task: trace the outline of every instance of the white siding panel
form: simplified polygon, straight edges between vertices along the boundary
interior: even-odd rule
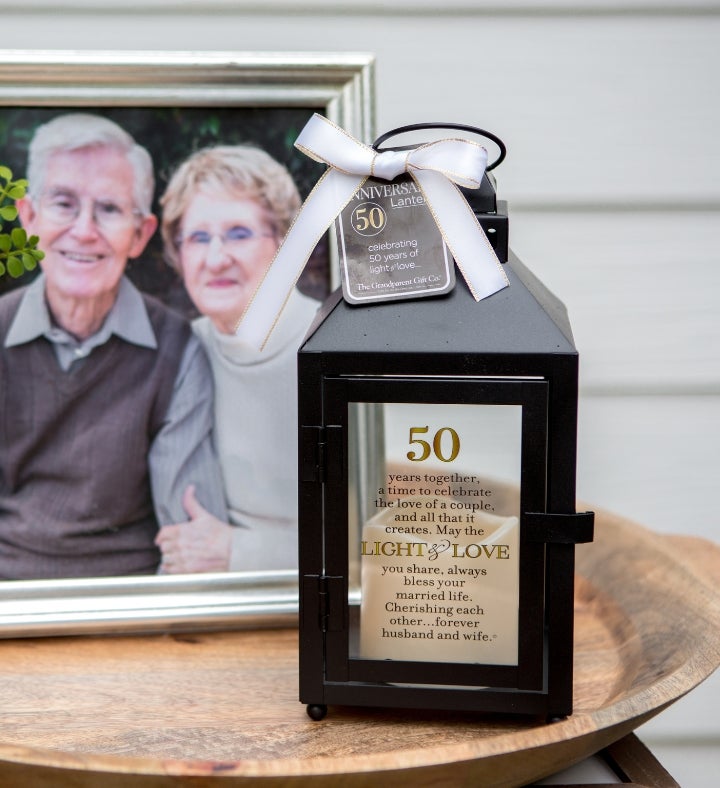
[[[367,0],[361,6],[354,0],[24,0],[23,9],[44,12],[49,10],[114,11],[136,12],[143,11],[202,12],[232,11],[238,14],[269,13],[329,14],[348,13],[379,16],[395,13],[414,15],[438,12],[437,0]],[[684,3],[677,0],[551,0],[446,0],[442,6],[442,12],[455,14],[468,12],[506,15],[529,14],[547,15],[564,13],[590,15],[640,14],[677,13],[681,11],[694,15],[718,9],[718,0],[688,0]],[[0,11],[17,7],[11,0],[0,0]]]
[[[578,436],[578,497],[599,507],[616,512],[659,532],[702,536],[720,543],[720,515],[717,503],[718,483],[720,479],[720,395],[691,397],[582,397],[580,402]]]
[[[374,51],[378,59],[378,116],[380,129],[423,120],[445,119],[476,124],[496,132],[507,141],[511,154],[502,174],[507,194],[515,201],[536,204],[644,202],[663,205],[719,203],[720,199],[720,157],[714,154],[720,122],[716,77],[720,70],[720,16],[706,16],[699,20],[686,16],[512,16],[475,14],[418,16],[331,14],[325,16],[201,13],[62,14],[50,11],[41,16],[9,10],[3,12],[3,40],[40,48],[179,49]]]
[[[510,241],[518,256],[564,301],[569,311],[576,341],[581,354],[581,381],[586,390],[675,391],[720,393],[720,216],[716,213],[543,213],[513,211],[510,205]]]

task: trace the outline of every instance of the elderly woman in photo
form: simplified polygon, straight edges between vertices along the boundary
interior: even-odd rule
[[[211,516],[197,501],[192,486],[187,489],[183,501],[189,521],[163,527],[157,537],[166,573],[295,568],[297,561],[297,446],[296,353],[319,304],[294,290],[265,349],[257,352],[234,336],[235,325],[270,264],[301,203],[297,189],[287,170],[261,150],[247,146],[222,146],[198,151],[177,169],[163,197],[162,232],[168,259],[182,277],[188,293],[202,316],[192,325],[210,359],[215,385],[215,443],[222,471],[230,524]]]

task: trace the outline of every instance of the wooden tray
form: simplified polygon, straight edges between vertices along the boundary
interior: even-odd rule
[[[325,721],[311,722],[297,699],[297,634],[291,630],[135,637],[40,638],[0,642],[0,784],[6,786],[116,788],[131,786],[189,786],[261,784],[265,786],[379,785],[408,786],[510,786],[527,784],[582,759],[624,736],[702,681],[720,662],[720,547],[701,539],[660,536],[607,513],[597,514],[595,544],[578,547],[575,664],[575,714],[562,722],[544,726],[532,721],[476,715],[331,708]]]

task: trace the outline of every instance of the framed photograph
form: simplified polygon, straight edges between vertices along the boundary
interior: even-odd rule
[[[177,555],[177,529],[159,541],[159,566],[133,564],[133,529],[124,529],[117,564],[96,562],[103,570],[87,575],[97,555],[75,572],[71,548],[64,547],[63,560],[53,561],[49,548],[35,563],[31,518],[22,512],[49,512],[45,530],[52,529],[52,515],[71,496],[77,516],[62,527],[87,550],[86,533],[102,535],[117,529],[84,486],[102,477],[103,451],[90,461],[93,473],[76,473],[73,491],[41,485],[43,502],[10,500],[28,466],[44,454],[49,441],[33,435],[38,423],[58,417],[44,397],[36,396],[17,370],[44,375],[45,348],[53,348],[58,364],[72,365],[68,352],[90,365],[93,349],[85,344],[89,332],[57,318],[57,288],[51,279],[51,266],[70,262],[86,274],[102,256],[95,245],[69,247],[50,234],[83,225],[129,238],[123,273],[150,306],[146,315],[161,341],[173,348],[190,320],[203,345],[199,324],[222,328],[223,310],[217,291],[230,277],[215,276],[209,301],[199,275],[193,281],[193,261],[230,256],[237,262],[249,248],[276,245],[287,227],[279,213],[294,211],[266,206],[247,185],[240,189],[245,219],[239,221],[237,199],[228,218],[209,185],[216,173],[258,156],[258,172],[278,166],[294,186],[295,200],[306,198],[324,168],[296,150],[293,143],[310,116],[318,111],[366,143],[374,138],[374,58],[370,54],[5,51],[0,58],[0,174],[31,180],[28,194],[17,202],[18,219],[4,213],[1,232],[9,236],[15,226],[37,236],[37,247],[46,252],[43,273],[26,257],[26,271],[6,270],[0,278],[0,307],[0,323],[4,349],[19,342],[15,315],[35,291],[47,302],[47,332],[65,331],[58,341],[44,342],[38,357],[2,362],[4,410],[0,432],[0,550],[0,637],[290,625],[297,617],[297,572],[269,558],[194,568]],[[151,163],[152,183],[147,209],[139,210],[137,164],[127,187],[102,184],[110,162],[78,155],[96,143],[66,151],[52,145],[67,124],[83,138],[106,126],[121,129]],[[338,282],[336,252],[328,236],[313,252],[296,288],[305,303],[320,302]],[[122,509],[135,485],[124,478],[151,453],[139,444],[132,449],[140,459],[113,470],[118,484],[106,484],[108,507]],[[44,478],[60,478],[82,452],[81,438],[42,460]],[[138,365],[124,377],[137,380],[132,402],[141,404],[154,373]],[[180,395],[160,377],[147,402],[175,405]],[[98,435],[93,444],[109,445],[133,432],[127,425]],[[177,350],[171,371],[174,382],[186,374],[187,357]],[[150,479],[155,510],[172,485]],[[71,396],[61,424],[72,424],[80,407]],[[203,517],[206,511],[182,497],[187,518]],[[225,490],[230,488],[221,446],[214,435]],[[114,384],[101,394],[107,404],[119,395]],[[236,503],[229,499],[224,517],[232,525]],[[86,495],[95,502],[92,514],[78,507]],[[174,450],[163,449],[165,457],[184,451],[185,433]],[[16,415],[28,399],[36,401],[25,416]],[[285,451],[269,442],[267,455]],[[216,389],[221,385],[209,351]],[[174,525],[182,519],[176,515],[163,521]],[[263,501],[277,497],[266,489]],[[167,428],[160,417],[155,429]]]

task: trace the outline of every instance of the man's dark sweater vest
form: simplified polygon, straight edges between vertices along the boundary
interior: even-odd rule
[[[157,340],[158,350],[132,345],[113,335],[107,343],[93,350],[87,359],[64,373],[59,366],[50,342],[44,338],[19,346],[5,349],[4,342],[23,293],[17,291],[0,298],[0,579],[83,577],[154,573],[159,565],[159,553],[153,542],[158,528],[153,509],[147,460],[150,447],[165,418],[179,366],[190,332],[184,321],[152,298],[143,297]]]

